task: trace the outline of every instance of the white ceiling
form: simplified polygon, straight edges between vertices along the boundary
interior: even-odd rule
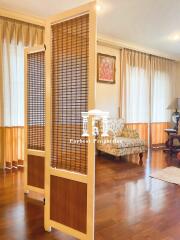
[[[98,33],[112,38],[145,48],[157,50],[169,56],[180,59],[180,39],[173,40],[173,37],[179,38],[175,36],[180,33],[180,0],[99,0],[99,2],[101,9],[98,13]],[[89,2],[88,0],[12,0],[0,0],[0,7],[31,15],[33,15],[44,18],[64,10],[75,7],[84,3]]]

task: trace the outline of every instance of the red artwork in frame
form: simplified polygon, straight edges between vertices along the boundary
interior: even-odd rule
[[[115,74],[116,68],[115,70],[116,58],[117,57],[104,54],[98,53],[97,60],[98,65],[97,68],[97,81],[100,82],[112,84],[116,83],[115,82]]]

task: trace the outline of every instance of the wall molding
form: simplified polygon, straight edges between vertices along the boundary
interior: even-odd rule
[[[166,58],[177,61],[180,61],[180,58],[177,57],[155,49],[148,48],[142,47],[144,46],[137,45],[133,43],[123,41],[119,39],[110,37],[106,35],[100,34],[98,34],[98,43],[105,46],[117,49],[127,48],[138,51],[157,56]],[[46,19],[31,15],[14,11],[4,8],[0,8],[0,16],[6,17],[33,24],[41,26],[45,26]]]
[[[3,8],[0,8],[0,16],[1,16],[14,19],[25,22],[41,26],[43,26],[44,28],[45,24],[45,19],[37,17],[38,16],[34,16],[26,15],[26,14],[13,11]]]
[[[151,54],[157,56],[166,58],[177,61],[180,61],[180,59],[175,56],[171,55],[168,54],[155,49],[147,48],[146,48],[142,46],[133,44],[133,43],[122,41],[118,39],[109,37],[105,35],[99,34],[98,36],[98,40],[97,40],[100,45],[102,45],[113,48],[118,49],[126,48],[131,49],[137,51],[143,52],[149,54]]]

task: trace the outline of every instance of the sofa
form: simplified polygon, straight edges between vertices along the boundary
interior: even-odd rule
[[[140,162],[142,162],[143,154],[146,150],[146,148],[145,143],[143,139],[140,139],[138,132],[135,130],[125,127],[125,123],[123,119],[108,119],[107,128],[107,136],[103,136],[103,124],[101,120],[100,120],[98,124],[99,124],[98,129],[99,127],[99,134],[97,138],[97,142],[96,146],[98,151],[98,153],[103,152],[112,155],[117,158],[117,157],[134,154],[139,154],[140,160]]]

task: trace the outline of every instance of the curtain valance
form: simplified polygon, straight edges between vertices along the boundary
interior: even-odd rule
[[[44,27],[16,20],[3,17],[0,17],[0,36],[1,40],[5,40],[9,42],[14,41],[15,41],[17,45],[20,42],[22,42],[24,46],[27,46],[40,45],[44,43]]]

